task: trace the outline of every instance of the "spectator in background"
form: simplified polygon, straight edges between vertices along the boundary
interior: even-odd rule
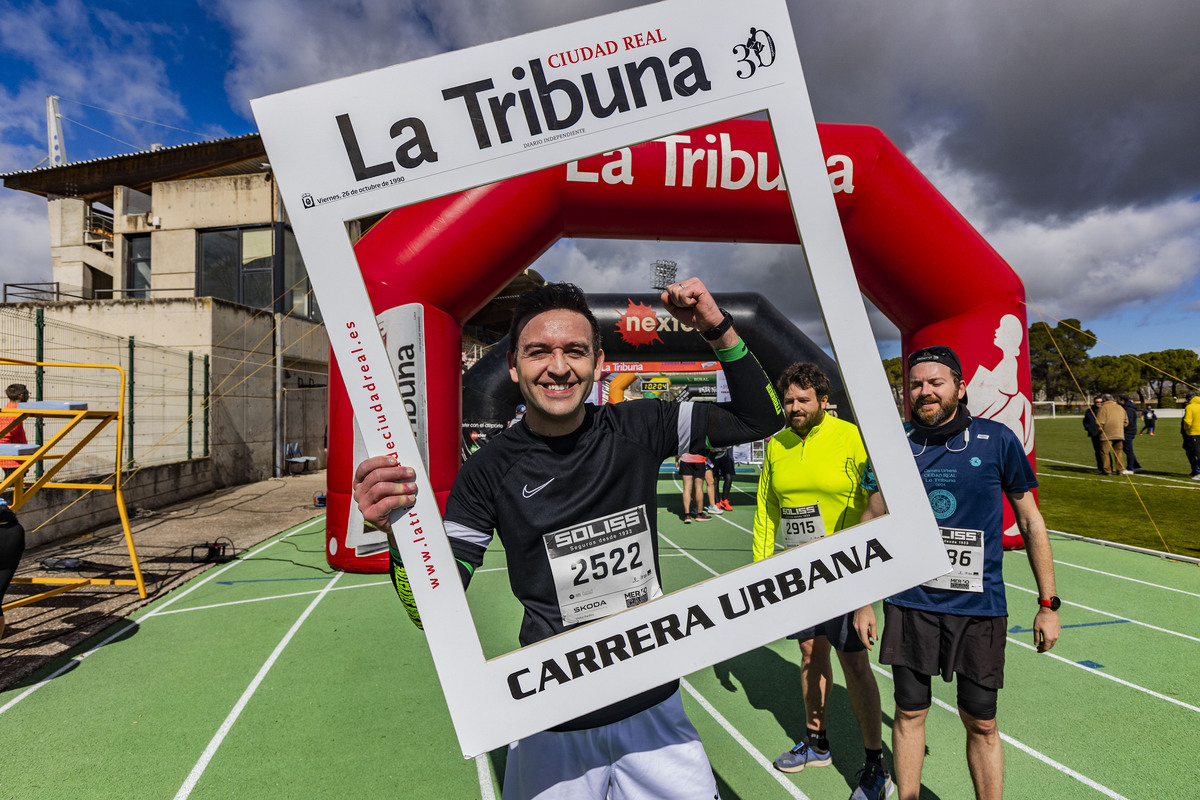
[[[1083,425],[1093,444],[1097,473],[1103,473],[1106,460],[1104,456],[1099,425],[1096,419],[1104,399],[1098,395],[1093,399],[1093,406],[1085,411],[1083,417]]]
[[[708,500],[708,505],[704,510],[709,514],[719,515],[724,513],[724,508],[716,503],[716,484],[714,458],[713,450],[705,450],[706,462],[705,483]]]
[[[1124,445],[1125,429],[1128,419],[1124,408],[1117,403],[1111,394],[1102,395],[1103,402],[1097,414],[1097,418],[1102,448],[1102,457],[1101,472],[1106,475],[1117,474],[1133,474],[1127,467],[1124,454]]]
[[[730,496],[733,481],[736,471],[731,448],[716,448],[711,451],[714,468],[714,476],[722,482],[718,490],[718,497],[717,506],[726,511],[733,511]]]
[[[1139,435],[1143,435],[1147,433],[1153,437],[1155,434],[1155,428],[1157,417],[1156,413],[1153,408],[1147,408],[1143,414],[1143,429]]]
[[[1188,392],[1187,399],[1181,430],[1183,437],[1183,446],[1189,462],[1191,479],[1200,481],[1200,395],[1196,392]]]
[[[709,521],[713,518],[704,509],[703,497],[706,473],[711,474],[707,467],[707,457],[702,453],[685,453],[680,455],[678,465],[682,480],[683,522],[689,524],[694,521]]]
[[[526,413],[526,408],[525,404],[517,404],[515,408],[515,416],[507,423],[506,428],[511,427],[519,423]]]
[[[23,384],[15,383],[7,386],[6,393],[8,400],[6,408],[16,407],[18,403],[28,402],[30,397],[27,387]],[[27,444],[27,440],[23,425],[19,423],[0,437],[0,444]],[[9,474],[12,470],[20,466],[22,462],[2,458],[0,465],[4,470],[5,475]],[[0,421],[0,428],[6,424],[8,420]]]
[[[1121,405],[1128,417],[1124,433],[1124,452],[1126,460],[1127,469],[1140,474],[1143,470],[1134,452],[1133,445],[1134,438],[1137,434],[1139,413],[1131,395],[1121,395]]]

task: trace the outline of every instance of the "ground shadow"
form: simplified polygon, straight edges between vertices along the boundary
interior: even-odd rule
[[[752,707],[772,714],[782,731],[777,752],[765,752],[765,756],[771,759],[802,739],[806,732],[805,709],[800,686],[799,650],[797,645],[791,645],[796,648],[794,661],[781,655],[771,648],[762,647],[714,665],[713,670],[722,687],[732,694],[743,693]],[[852,791],[857,784],[859,770],[865,757],[861,735],[845,687],[835,681],[828,703],[826,717],[827,733],[834,756],[834,765]],[[890,687],[884,682],[880,687],[883,708],[891,707]],[[889,767],[894,763],[885,729],[884,742],[884,758]],[[939,795],[923,786],[920,795],[921,800],[941,800]],[[882,716],[884,726],[891,727],[893,717],[885,711]],[[721,797],[728,799],[723,790]]]
[[[110,624],[105,626],[48,660],[43,653],[22,652],[30,650],[45,642],[33,641],[21,642],[15,653],[5,654],[3,661],[3,672],[0,676],[0,683],[4,690],[27,688],[47,680],[58,678],[72,671],[81,663],[80,656],[95,648],[127,641],[140,632],[140,624],[124,619],[116,619]],[[104,614],[94,615],[82,613],[71,616],[79,623],[78,627],[81,631],[89,626],[101,625],[112,616]],[[49,638],[59,640],[63,638],[61,634],[52,634]]]

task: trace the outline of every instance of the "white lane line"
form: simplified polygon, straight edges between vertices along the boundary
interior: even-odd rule
[[[1006,734],[1000,733],[1001,739],[1006,743],[1015,747],[1094,790],[1103,794],[1113,800],[1128,800],[1128,798],[1093,780]],[[957,709],[934,696],[933,703],[957,716]],[[892,681],[892,676],[890,671],[872,663],[872,669]]]
[[[1053,473],[1037,472],[1038,477],[1055,477],[1082,480],[1090,480],[1097,481],[1105,477],[1135,477],[1143,481],[1165,481],[1171,484],[1179,484],[1178,486],[1150,483],[1139,483],[1139,485],[1160,488],[1181,488],[1194,490],[1198,487],[1188,483],[1189,479],[1141,473],[1134,476],[1103,476],[1095,473],[1089,476],[1070,476]],[[1095,469],[1094,465],[1090,466],[1076,463],[1038,457],[1039,463],[1058,464],[1083,468],[1090,471]]]
[[[790,795],[798,800],[811,800],[779,771],[775,770],[771,762],[710,703],[685,679],[681,679],[680,684],[689,694],[737,743],[741,745],[756,763],[771,775]]]
[[[1080,608],[1091,612],[1137,625],[1153,630],[1193,641],[1200,643],[1200,638],[1136,620],[1124,615],[1120,615],[1094,608],[1075,602],[1062,601],[1062,605]],[[1036,595],[1037,591],[1005,582],[1005,586],[1020,591]]]
[[[304,524],[299,528],[279,538],[264,544],[201,579],[187,588],[174,595],[153,610],[121,627],[115,632],[87,650],[69,659],[50,675],[30,687],[7,703],[0,707],[0,715],[5,712],[64,673],[78,665],[83,660],[113,641],[121,637],[145,621],[164,612],[164,609],[186,596],[196,589],[214,579],[243,561],[254,557],[265,550],[294,535],[309,532],[303,529],[312,524],[325,522],[323,517],[318,517]]]
[[[1054,563],[1090,572],[1155,588],[1178,593],[1194,597],[1200,598],[1200,593],[1191,592],[1176,588],[1150,582],[1079,565],[1055,559]]]
[[[684,556],[714,576],[721,574],[702,562],[685,549],[676,544],[659,530],[658,535],[662,539],[671,547],[678,551],[678,555]]]
[[[278,658],[299,629],[344,573],[337,573],[326,587],[315,597],[278,644],[241,696],[212,739],[175,796],[175,800],[185,800],[196,786],[216,752],[259,686]]]
[[[175,609],[155,614],[161,616],[235,606],[245,604],[307,596],[319,594],[323,589],[253,598],[179,609]],[[390,585],[390,581],[384,580],[367,583],[336,587],[333,591],[341,591],[386,585]]]
[[[752,537],[753,531],[728,519],[723,515],[713,515],[713,517],[722,521],[744,532]],[[786,549],[783,545],[777,542],[775,546],[775,551],[781,551]],[[672,479],[680,493],[682,489],[677,480]],[[674,514],[660,507],[659,512],[674,515]]]
[[[1097,475],[1093,477],[1063,475],[1054,473],[1046,473],[1040,471],[1036,473],[1038,478],[1051,478],[1071,480],[1096,481],[1107,483],[1124,483],[1121,476],[1103,476]],[[1168,489],[1174,490],[1195,491],[1200,490],[1200,487],[1186,484],[1182,481],[1178,481],[1179,485],[1175,485],[1175,479],[1165,479],[1173,482],[1169,484],[1159,483],[1148,483],[1136,482],[1135,485],[1145,488]],[[1115,477],[1119,480],[1100,480],[1105,477]]]
[[[475,757],[476,766],[481,795],[481,800],[496,800],[496,795],[491,776],[490,764],[487,754],[482,754]]]
[[[1099,670],[1071,660],[1051,652],[1046,652],[1038,655],[1047,656],[1102,678],[1106,679],[1156,698],[1163,700],[1194,712],[1200,713],[1200,707],[1195,706],[1128,681],[1119,678]],[[1032,651],[1036,653],[1036,647],[1008,636],[1007,641]]]
[[[764,769],[794,797],[803,800],[810,800],[778,771],[774,769],[773,764],[758,750],[686,680],[681,679],[681,684],[688,692],[714,719],[722,728],[750,754],[754,761]],[[674,543],[660,531],[658,535],[672,547],[680,551],[679,555],[684,555],[715,576],[720,574]]]

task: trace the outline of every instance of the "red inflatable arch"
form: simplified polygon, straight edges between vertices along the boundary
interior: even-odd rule
[[[768,122],[736,119],[524,176],[393,211],[356,244],[356,253],[375,312],[418,301],[425,309],[429,477],[442,506],[458,469],[461,413],[460,354],[462,324],[560,237],[572,237],[799,243]],[[878,129],[864,126],[824,124],[818,130],[855,274],[862,291],[901,330],[903,353],[934,343],[953,345],[964,365],[972,410],[1007,422],[1024,437],[1029,458],[1033,460],[1024,288],[1016,273]],[[327,552],[332,567],[354,571],[386,571],[386,553],[364,558],[343,547],[353,471],[352,414],[339,373],[330,381]],[[1006,535],[1006,546],[1020,545],[1020,539]]]

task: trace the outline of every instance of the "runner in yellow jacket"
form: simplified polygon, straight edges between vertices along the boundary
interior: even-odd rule
[[[753,558],[757,561],[772,555],[776,550],[809,542],[858,523],[866,504],[866,494],[858,483],[867,461],[867,454],[856,426],[825,413],[822,420],[803,438],[790,427],[777,434],[768,444],[758,486],[758,503],[754,521]]]
[[[816,365],[800,362],[787,367],[776,384],[789,425],[768,443],[760,479],[754,525],[753,555],[755,562],[774,554],[778,545],[787,548],[814,541],[859,522],[868,501],[860,479],[867,465],[867,454],[856,426],[827,414],[830,380]],[[832,764],[826,725],[826,709],[833,682],[829,650],[836,650],[846,678],[847,692],[862,735],[866,758],[851,800],[882,800],[892,793],[892,782],[882,759],[881,714],[879,690],[864,646],[853,627],[853,614],[846,614],[788,637],[797,639],[801,650],[801,682],[807,715],[804,738],[774,761],[775,768],[788,773]]]

